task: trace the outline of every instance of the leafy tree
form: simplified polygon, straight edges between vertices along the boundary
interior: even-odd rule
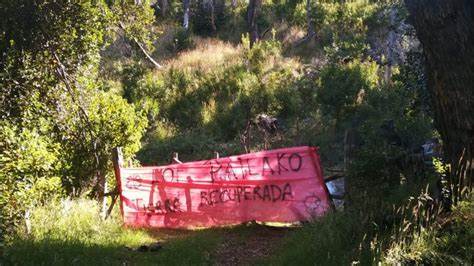
[[[93,195],[98,195],[101,200],[103,196],[103,188],[106,178],[111,168],[111,151],[114,147],[122,146],[125,158],[131,158],[140,147],[140,140],[146,126],[146,118],[136,113],[135,108],[118,95],[98,90],[92,86],[87,93],[89,97],[81,103],[81,108],[88,113],[88,124],[86,125],[78,118],[79,107],[70,101],[64,103],[65,113],[57,123],[63,135],[61,142],[63,148],[62,155],[67,166],[64,170],[68,179],[64,180],[68,192],[76,191],[78,193],[93,187]],[[84,126],[90,128],[88,134],[84,134]]]
[[[162,66],[154,60],[150,53],[153,35],[152,25],[155,19],[151,5],[149,0],[143,1],[112,1],[110,9],[111,13],[114,14],[110,22],[109,26],[131,43],[147,60],[152,65],[156,68],[161,68]]]
[[[10,222],[2,224],[15,225],[26,209],[42,203],[46,198],[61,194],[63,187],[70,193],[85,191],[95,186],[92,195],[103,196],[103,185],[110,166],[108,161],[111,148],[116,145],[124,146],[128,157],[138,150],[145,122],[135,109],[118,96],[101,91],[100,78],[97,73],[101,50],[111,36],[109,29],[116,26],[117,16],[126,14],[140,19],[141,9],[124,6],[120,13],[112,6],[115,16],[104,1],[59,1],[2,1],[0,5],[0,15],[2,19],[0,26],[0,103],[1,131],[0,158],[2,162],[0,176],[2,219]],[[125,32],[143,42],[147,33],[131,21],[124,21]]]
[[[347,64],[331,64],[322,69],[318,83],[319,89],[317,94],[319,104],[320,104],[322,113],[336,120],[336,122],[341,122],[345,119],[347,119],[349,114],[353,111],[355,106],[363,102],[364,94],[373,89],[377,84],[377,65],[372,62],[368,62],[362,63],[358,61],[354,61]]]

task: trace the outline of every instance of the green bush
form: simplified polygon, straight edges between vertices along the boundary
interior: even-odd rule
[[[318,81],[319,88],[317,96],[323,114],[328,116],[336,120],[336,122],[342,122],[345,120],[350,119],[357,106],[361,104],[363,100],[364,94],[368,93],[376,87],[378,78],[377,74],[378,66],[373,62],[361,62],[356,60],[346,64],[330,64],[322,69]]]
[[[7,122],[0,123],[0,232],[1,230],[0,242],[2,242],[2,238],[12,236],[16,229],[24,227],[24,222],[22,218],[26,212],[39,205],[43,204],[51,199],[62,197],[64,193],[59,175],[59,170],[62,166],[60,159],[60,146],[50,138],[44,135],[40,130],[45,130],[46,124],[38,128],[25,128],[21,129]]]
[[[61,154],[66,165],[62,170],[64,175],[63,182],[68,192],[76,191],[79,194],[90,189],[90,180],[96,176],[98,170],[101,175],[105,176],[112,172],[111,157],[111,152],[113,148],[119,146],[123,147],[124,157],[128,159],[132,157],[140,148],[141,144],[141,140],[147,124],[146,118],[141,113],[136,111],[134,106],[130,104],[120,96],[107,92],[90,90],[88,99],[79,107],[72,102],[67,102],[65,105],[69,112],[63,116],[60,122],[63,127],[63,137],[61,140],[62,149]],[[87,118],[79,119],[76,114],[81,112],[81,109],[88,114]]]

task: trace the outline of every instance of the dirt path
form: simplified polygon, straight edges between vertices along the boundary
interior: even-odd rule
[[[204,256],[208,257],[213,265],[253,265],[261,259],[273,255],[281,245],[283,238],[294,229],[286,227],[276,227],[254,224],[240,225],[229,227],[199,230],[175,230],[169,229],[151,230],[149,233],[166,249],[169,244],[175,241],[193,241],[196,245],[195,238],[200,239],[198,245],[205,245],[209,237],[219,239],[217,246],[205,251]]]
[[[255,261],[269,256],[279,247],[282,239],[291,229],[280,227],[272,227],[260,225],[252,225],[252,230],[229,230],[224,233],[224,241],[217,248],[212,255],[215,265],[249,265],[254,264]]]

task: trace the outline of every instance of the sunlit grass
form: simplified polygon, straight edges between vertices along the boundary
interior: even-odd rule
[[[118,212],[111,218],[104,220],[100,217],[98,204],[92,200],[78,199],[80,200],[68,200],[58,203],[52,203],[47,206],[39,208],[33,211],[31,220],[32,228],[30,235],[25,232],[21,233],[7,245],[5,252],[5,264],[22,265],[141,265],[156,265],[159,261],[168,264],[205,264],[210,258],[210,251],[220,241],[220,237],[214,232],[208,230],[183,232],[177,231],[171,232],[150,231],[123,227]],[[142,252],[136,251],[137,246],[146,245],[155,242],[161,242],[164,248],[158,252]]]
[[[228,65],[232,65],[240,61],[241,49],[239,46],[235,46],[229,43],[215,39],[209,39],[194,37],[195,48],[191,50],[182,52],[175,58],[163,64],[168,68],[173,68],[194,70],[209,71],[221,66]]]

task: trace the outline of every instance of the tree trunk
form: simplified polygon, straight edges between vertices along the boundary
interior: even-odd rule
[[[312,14],[311,13],[311,0],[307,0],[306,3],[306,15],[308,31],[307,34],[307,38],[310,39],[315,35],[314,23]]]
[[[161,15],[164,17],[165,17],[168,12],[169,6],[168,0],[159,0],[158,3],[160,10]]]
[[[423,46],[423,50],[426,58],[426,69],[428,81],[428,86],[432,99],[436,126],[440,133],[443,140],[445,156],[451,166],[448,181],[451,185],[453,196],[455,202],[459,200],[464,189],[472,190],[473,172],[474,136],[474,12],[474,2],[470,0],[405,0],[406,5],[409,12],[411,21]]]
[[[384,82],[385,84],[389,84],[391,83],[392,75],[393,75],[392,66],[394,65],[395,59],[395,55],[394,51],[396,48],[396,38],[397,38],[395,30],[396,30],[396,22],[397,12],[396,14],[397,9],[393,6],[390,10],[389,19],[389,30],[387,38],[386,63],[385,61],[384,69],[385,67],[384,76]]]
[[[184,11],[183,18],[183,28],[187,30],[189,29],[189,18],[190,4],[190,0],[183,0],[183,13]]]
[[[210,7],[210,11],[211,27],[212,31],[215,32],[217,31],[215,20],[215,9],[214,0],[209,0]]]
[[[216,24],[215,21],[215,4],[214,0],[203,0],[202,3],[202,10],[203,8],[204,12],[209,13],[209,17],[211,29],[212,32],[216,32],[217,30]]]
[[[258,27],[257,22],[258,13],[262,2],[262,0],[249,0],[249,4],[247,10],[247,21],[250,40],[250,47],[252,47],[254,43],[258,41],[259,39]]]

